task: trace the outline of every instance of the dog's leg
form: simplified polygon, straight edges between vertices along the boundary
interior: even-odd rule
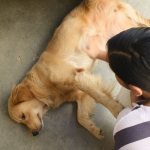
[[[102,139],[103,138],[102,131],[100,128],[96,127],[96,126],[93,121],[92,121],[90,117],[91,117],[93,109],[94,109],[95,105],[96,104],[94,99],[88,95],[82,92],[82,93],[80,97],[80,99],[79,97],[77,101],[78,107],[78,112],[77,114],[78,122],[84,127],[92,134],[99,139]]]
[[[124,15],[125,13],[127,17],[130,21],[130,22],[134,23],[133,22],[136,24],[131,27],[146,27],[144,26],[150,27],[150,19],[145,18],[138,12],[134,9],[133,10],[133,6],[132,8],[129,4],[122,2],[121,3],[123,8],[124,8],[123,12],[124,10]]]
[[[119,101],[114,100],[108,92],[104,87],[106,85],[103,85],[100,79],[100,77],[97,78],[97,77],[89,73],[85,72],[80,72],[82,73],[77,73],[76,77],[75,78],[75,83],[78,88],[86,93],[87,93],[92,97],[99,103],[100,103],[106,107],[108,109],[109,109],[112,114],[116,117],[117,117],[119,113],[123,108],[123,106],[119,103],[117,102]]]
[[[139,14],[139,19],[140,21],[139,26],[140,26],[144,27],[142,26],[146,27],[144,26],[150,27],[150,19],[147,19],[140,15]]]

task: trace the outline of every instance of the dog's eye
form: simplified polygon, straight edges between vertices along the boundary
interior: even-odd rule
[[[22,112],[21,119],[23,120],[27,119],[26,118],[25,114],[23,113]]]

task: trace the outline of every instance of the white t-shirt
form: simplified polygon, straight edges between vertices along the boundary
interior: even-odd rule
[[[142,105],[139,105],[135,104],[134,107],[130,107],[126,108],[119,114],[114,130],[113,135],[114,135],[115,145],[116,150],[150,150],[150,107]]]

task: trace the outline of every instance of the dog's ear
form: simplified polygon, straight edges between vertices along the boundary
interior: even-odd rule
[[[16,105],[18,102],[18,97],[17,99],[19,89],[19,85],[17,86],[15,86],[13,85],[11,94],[9,100],[10,104],[12,105]]]
[[[24,84],[20,84],[15,87],[13,89],[10,97],[11,105],[16,105],[22,102],[30,100],[34,98],[34,96],[30,90],[30,88],[28,88],[28,86]]]

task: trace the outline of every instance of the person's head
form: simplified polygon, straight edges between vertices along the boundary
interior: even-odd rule
[[[132,93],[136,96],[140,96],[143,95],[147,97],[150,97],[150,28],[146,27],[141,27],[143,28],[132,28],[128,30],[124,31],[113,37],[107,42],[108,50],[108,59],[110,67],[114,72],[115,73],[118,80],[122,85],[130,89]]]

